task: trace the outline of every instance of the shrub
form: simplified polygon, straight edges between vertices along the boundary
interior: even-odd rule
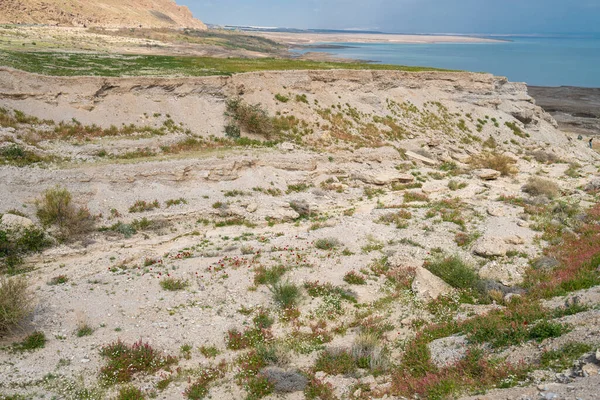
[[[526,193],[535,196],[543,195],[551,199],[559,195],[560,191],[559,186],[555,183],[549,180],[537,177],[533,177],[529,179],[527,184],[523,186],[522,190]]]
[[[170,356],[163,356],[148,344],[141,341],[141,340],[129,346],[119,340],[100,349],[100,355],[109,360],[106,365],[100,369],[100,376],[103,381],[110,384],[130,382],[135,374],[140,373],[152,374],[163,368],[171,365],[177,363],[177,358]]]
[[[275,99],[280,102],[285,103],[287,103],[289,101],[289,97],[282,95],[278,93],[275,95]]]
[[[331,375],[338,375],[342,374],[346,375],[351,374],[356,370],[356,365],[353,356],[349,351],[341,349],[329,349],[320,353],[315,362],[314,370],[321,371]]]
[[[275,285],[281,278],[285,274],[286,270],[284,266],[280,265],[267,268],[261,265],[255,268],[254,284],[258,285],[261,284]]]
[[[33,298],[26,278],[21,276],[9,278],[0,275],[0,336],[11,331],[19,325],[33,310]]]
[[[350,284],[359,285],[364,285],[366,282],[365,277],[359,274],[355,271],[351,271],[347,273],[346,273],[343,279],[346,282]]]
[[[428,202],[429,200],[428,196],[424,193],[414,192],[405,192],[403,196],[405,202]]]
[[[221,353],[220,352],[215,346],[201,346],[199,349],[200,353],[207,358],[214,358]]]
[[[152,202],[147,202],[143,200],[137,200],[129,209],[130,214],[131,213],[136,213],[150,211],[160,207],[160,204],[157,199]]]
[[[244,103],[240,98],[228,100],[226,106],[226,115],[230,117],[237,125],[239,127],[250,133],[264,136],[268,139],[275,134],[275,131],[272,119],[268,116],[267,112],[260,104],[250,105]]]
[[[127,386],[120,388],[118,395],[116,399],[117,400],[143,400],[146,398],[143,393],[140,389],[133,386]]]
[[[170,199],[165,202],[165,204],[166,208],[167,208],[178,205],[184,204],[188,204],[187,200],[184,198],[179,198],[177,199]]]
[[[225,136],[233,139],[239,139],[241,135],[240,128],[236,124],[230,123],[225,126]]]
[[[28,254],[35,252],[39,252],[50,245],[49,241],[46,237],[44,231],[36,227],[29,227],[22,229],[12,229],[4,230],[0,229],[0,267],[6,267],[10,272],[22,262],[22,258]]]
[[[293,308],[297,304],[299,300],[301,295],[300,288],[294,284],[288,282],[281,284],[279,283],[272,286],[271,290],[273,294],[273,298],[276,303],[282,308],[286,309]]]
[[[332,250],[340,246],[341,246],[341,242],[336,238],[331,237],[329,238],[325,238],[319,239],[315,241],[315,247],[322,250]]]
[[[538,150],[533,152],[529,153],[537,162],[546,164],[550,164],[557,163],[561,161],[559,157],[556,154],[543,151],[544,150]]]
[[[468,185],[468,183],[464,182],[459,182],[454,180],[450,180],[448,184],[448,188],[453,191],[459,190],[467,187]]]
[[[168,277],[166,278],[165,278],[160,281],[160,285],[164,290],[171,291],[175,291],[184,290],[188,285],[189,287],[189,283],[187,280]]]
[[[390,225],[388,224],[393,224],[399,229],[403,229],[409,226],[408,220],[412,219],[412,214],[406,210],[401,210],[399,211],[385,214],[380,217],[376,222]]]
[[[380,345],[381,339],[379,336],[371,332],[363,332],[356,338],[352,347],[352,355],[358,367],[380,372],[385,370],[389,366],[389,361],[383,347]]]
[[[36,201],[37,215],[44,227],[55,225],[59,230],[58,238],[62,240],[69,240],[92,231],[94,227],[94,220],[87,208],[81,207],[76,207],[72,202],[72,197],[70,193],[67,189],[58,186],[47,190],[43,193],[42,198]]]
[[[22,342],[13,345],[13,349],[20,351],[28,351],[40,349],[45,347],[46,341],[46,335],[42,332],[37,331],[26,337]]]
[[[471,165],[477,168],[481,168],[492,169],[501,172],[502,176],[508,176],[516,174],[518,171],[515,165],[517,161],[508,156],[490,152],[484,152],[480,154],[472,156],[469,161]]]

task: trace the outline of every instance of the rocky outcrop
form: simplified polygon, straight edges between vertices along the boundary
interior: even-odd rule
[[[205,30],[206,26],[200,21],[194,18],[188,7],[178,6],[173,0],[131,0],[127,1],[107,0],[83,1],[69,0],[65,1],[49,0],[3,0],[0,4],[0,23],[7,24],[45,24],[65,26],[133,27],[154,28],[189,28]]]

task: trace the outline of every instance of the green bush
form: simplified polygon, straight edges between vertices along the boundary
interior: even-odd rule
[[[118,395],[116,399],[117,400],[142,400],[146,399],[146,398],[141,390],[133,386],[127,386],[120,388]]]
[[[10,331],[14,328],[19,326],[23,319],[30,315],[34,308],[33,299],[32,295],[29,289],[28,281],[23,276],[8,278],[0,275],[0,336]]]
[[[262,108],[260,104],[253,105],[249,105],[243,102],[240,98],[228,100],[226,106],[226,115],[230,117],[235,122],[239,128],[243,129],[252,134],[260,135],[270,139],[275,133],[272,119],[268,115],[265,109]]]
[[[331,375],[346,375],[351,374],[356,370],[356,366],[354,358],[351,353],[345,350],[335,349],[331,350],[326,350],[320,353],[315,363],[315,370],[324,372]]]
[[[37,215],[44,227],[55,226],[58,228],[58,239],[65,241],[70,240],[92,231],[94,227],[94,220],[87,208],[81,207],[76,207],[72,202],[72,197],[70,193],[67,189],[58,186],[47,190],[43,193],[42,198],[36,201]]]
[[[0,271],[5,268],[10,272],[22,262],[22,258],[28,254],[40,251],[49,246],[50,242],[47,238],[43,230],[36,227],[30,227],[22,229],[10,229],[4,230],[0,229]]]
[[[181,279],[177,279],[169,277],[168,277],[166,278],[165,278],[160,281],[160,285],[164,290],[171,291],[175,291],[184,290],[188,285],[189,287],[189,283],[187,280]]]
[[[562,347],[556,350],[550,350],[542,354],[540,361],[540,366],[544,368],[549,368],[555,371],[560,372],[572,366],[574,361],[576,360],[586,353],[592,350],[592,346],[585,343],[573,342],[569,342]]]
[[[294,307],[298,302],[300,298],[301,293],[299,288],[295,285],[289,282],[281,284],[279,283],[272,286],[271,291],[272,291],[274,300],[280,307],[285,309]]]
[[[325,238],[319,239],[315,241],[315,246],[317,249],[326,250],[332,250],[340,246],[341,245],[340,241],[336,238],[329,237],[331,238]]]
[[[458,255],[452,256],[438,256],[426,262],[425,267],[435,275],[439,277],[451,286],[455,288],[470,291],[484,295],[485,293],[485,282],[481,280],[473,268],[468,266]]]
[[[28,351],[40,349],[45,347],[46,341],[46,335],[42,332],[37,331],[26,337],[22,342],[13,345],[13,349],[20,351]]]

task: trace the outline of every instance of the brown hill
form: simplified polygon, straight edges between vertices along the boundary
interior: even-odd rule
[[[67,26],[135,27],[164,27],[179,28],[183,27],[201,29],[206,29],[205,25],[194,17],[187,7],[179,6],[172,0],[20,0],[1,0],[0,5],[0,23],[39,24],[47,24]]]

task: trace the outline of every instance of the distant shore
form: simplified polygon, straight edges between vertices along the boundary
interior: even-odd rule
[[[423,44],[446,43],[490,43],[501,42],[501,40],[464,36],[427,35],[387,34],[349,33],[305,33],[273,32],[255,31],[252,35],[260,36],[285,44],[292,46],[297,45],[308,45],[316,43],[332,42],[333,43],[384,43],[407,44]]]

